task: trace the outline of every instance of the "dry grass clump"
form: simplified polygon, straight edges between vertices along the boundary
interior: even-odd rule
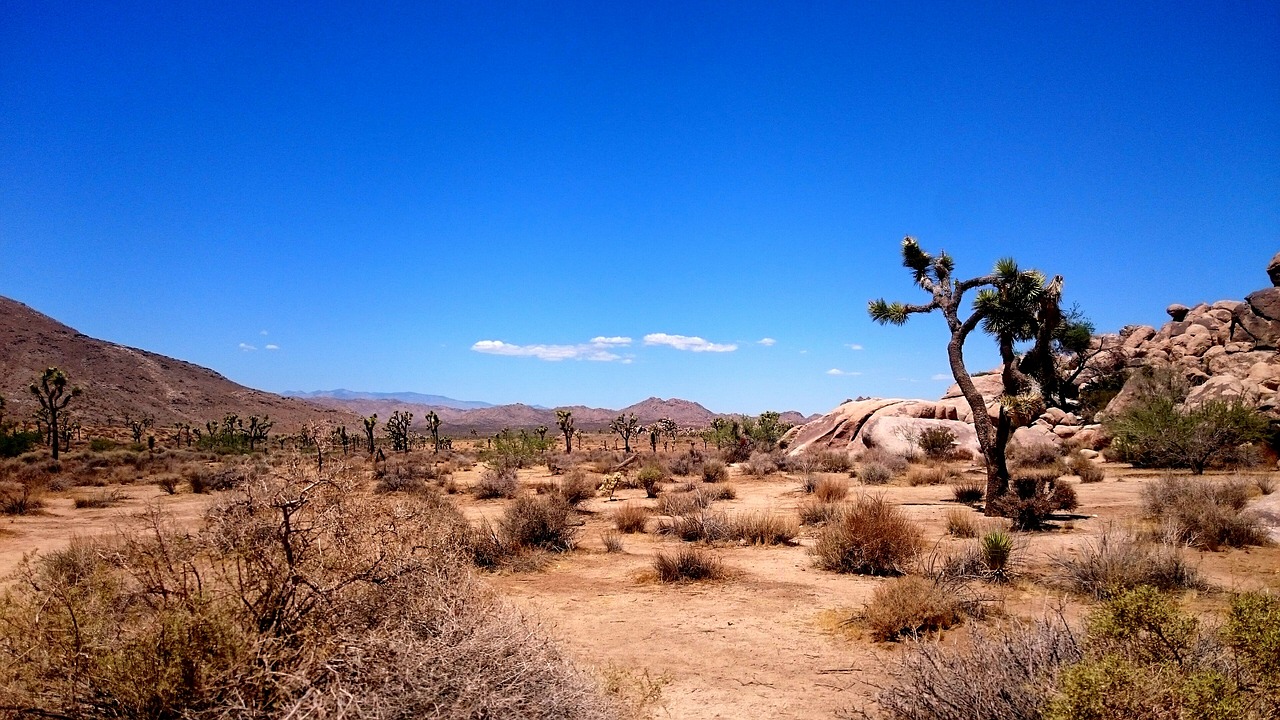
[[[1063,620],[1055,618],[1033,623],[1013,623],[992,628],[975,627],[969,641],[962,644],[943,644],[927,640],[911,640],[891,674],[894,679],[877,697],[877,703],[884,717],[920,720],[1028,720],[1041,718],[1044,708],[1054,693],[1059,670],[1083,658],[1082,641]]]
[[[893,641],[903,637],[917,637],[922,634],[945,630],[961,623],[966,615],[980,609],[980,605],[966,601],[965,595],[949,584],[918,576],[906,576],[887,580],[876,589],[858,618],[867,628],[874,639],[881,641]]]
[[[701,470],[701,474],[703,482],[708,483],[715,483],[727,481],[729,476],[728,470],[725,464],[721,461],[717,459],[709,458],[702,463]]]
[[[1202,589],[1208,586],[1197,569],[1189,564],[1180,547],[1174,542],[1157,543],[1145,541],[1127,532],[1108,527],[1097,540],[1086,543],[1075,555],[1059,555],[1051,558],[1059,582],[1072,591],[1100,599],[1106,599],[1143,585],[1166,591],[1189,589]]]
[[[909,468],[905,477],[906,484],[910,486],[938,485],[948,483],[956,477],[955,473],[942,465],[917,465]]]
[[[685,514],[708,507],[712,501],[711,494],[700,489],[690,492],[663,493],[658,499],[657,510],[658,514],[674,516]]]
[[[620,553],[624,550],[621,536],[617,532],[607,531],[601,534],[601,539],[602,545],[607,553]]]
[[[860,465],[877,464],[883,466],[889,470],[892,475],[896,475],[906,471],[910,464],[910,459],[898,454],[889,452],[881,448],[873,448],[861,454],[858,458]]]
[[[847,473],[852,469],[853,464],[847,453],[830,450],[810,450],[803,456],[802,460],[821,472],[836,473]]]
[[[612,512],[612,518],[615,528],[620,532],[629,534],[644,533],[650,513],[649,509],[641,505],[626,503]]]
[[[730,518],[728,525],[727,538],[757,545],[775,545],[790,544],[799,532],[799,528],[794,518],[772,512],[762,511],[739,514]]]
[[[711,552],[700,547],[684,546],[672,551],[659,550],[655,555],[652,564],[660,581],[669,583],[680,582],[712,580],[724,577],[725,571],[722,562]]]
[[[725,513],[702,510],[684,515],[660,519],[655,530],[655,534],[675,536],[687,542],[703,541],[712,542],[730,538],[732,525]]]
[[[404,717],[452,718],[499,717],[604,719],[618,716],[593,679],[573,667],[556,646],[475,579],[465,564],[466,523],[450,507],[414,494],[391,498],[359,492],[355,474],[333,473],[320,478],[291,471],[288,478],[265,477],[213,505],[200,528],[178,531],[167,518],[153,512],[141,527],[112,539],[76,540],[68,548],[27,560],[0,609],[0,649],[22,661],[4,663],[3,705],[46,717],[108,718],[339,717],[360,720],[386,717],[388,707]]]
[[[1275,481],[1271,476],[1265,475],[1254,475],[1251,479],[1254,486],[1261,495],[1270,495],[1275,489]]]
[[[751,454],[747,462],[741,465],[742,472],[747,475],[762,477],[774,474],[779,471],[779,466],[777,458],[772,453],[756,452]]]
[[[965,504],[974,504],[981,501],[985,494],[985,484],[981,482],[973,480],[960,480],[952,483],[952,491],[954,501]]]
[[[857,472],[857,477],[864,485],[883,485],[888,483],[892,480],[894,473],[890,467],[884,464],[876,462],[863,462]]]
[[[737,495],[736,489],[731,484],[723,484],[698,490],[711,501],[719,501],[736,499]]]
[[[9,515],[26,515],[37,511],[44,507],[44,497],[46,493],[47,482],[42,479],[33,478],[0,482],[0,514]]]
[[[948,534],[958,538],[976,538],[980,531],[980,522],[974,518],[972,512],[957,508],[952,508],[946,514],[946,526]]]
[[[489,467],[484,470],[473,488],[477,499],[514,498],[518,491],[517,471],[513,466],[501,465],[494,467]]]
[[[1097,463],[1081,454],[1079,450],[1075,450],[1066,459],[1066,463],[1073,474],[1077,475],[1082,483],[1088,484],[1102,482],[1104,478],[1104,473]]]
[[[1172,476],[1167,476],[1143,487],[1143,510],[1147,516],[1161,524],[1161,533],[1181,543],[1209,550],[1216,550],[1222,547],[1242,547],[1250,545],[1266,545],[1269,541],[1267,533],[1257,517],[1244,511],[1250,494],[1248,483],[1240,479],[1216,482],[1198,478],[1194,479]]]
[[[511,548],[544,550],[554,552],[567,552],[575,547],[577,529],[570,504],[558,496],[533,497],[518,497],[506,509],[498,524],[503,539]]]
[[[814,500],[800,503],[797,509],[800,522],[804,525],[819,525],[829,522],[837,517],[844,507],[844,503],[827,503]]]
[[[1062,449],[1049,443],[1014,443],[1010,442],[1006,452],[1006,457],[1011,464],[1022,467],[1040,467],[1052,465],[1060,462],[1063,454]]]
[[[575,507],[588,499],[595,497],[597,485],[582,470],[574,469],[562,478],[555,489],[555,493],[569,505]]]
[[[820,531],[810,551],[818,567],[837,572],[877,575],[895,575],[904,573],[909,565],[920,553],[923,542],[922,530],[909,521],[899,508],[889,503],[881,496],[863,496],[846,508]]]
[[[838,478],[828,477],[824,477],[816,483],[813,493],[817,501],[824,503],[830,503],[842,501],[847,497],[849,490],[849,483],[845,480]]]
[[[99,491],[87,496],[75,497],[74,504],[75,509],[99,509],[111,507],[122,503],[126,498],[123,492],[117,489],[108,492],[104,491]]]

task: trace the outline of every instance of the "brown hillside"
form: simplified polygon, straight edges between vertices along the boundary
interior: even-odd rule
[[[89,337],[17,301],[0,296],[0,393],[7,401],[6,416],[17,419],[28,419],[38,406],[28,387],[46,367],[59,366],[85,392],[69,406],[74,418],[87,425],[119,425],[126,414],[135,417],[152,417],[160,428],[179,422],[202,423],[228,414],[268,416],[275,422],[275,432],[294,431],[307,421],[330,419],[340,422],[352,422],[349,413],[320,407],[302,400],[283,397],[239,385],[209,369],[191,363]]]

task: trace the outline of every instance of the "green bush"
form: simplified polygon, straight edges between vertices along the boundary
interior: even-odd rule
[[[954,449],[956,437],[953,431],[945,427],[930,427],[921,431],[917,440],[917,444],[923,453],[930,459],[943,459],[949,456]]]
[[[11,432],[0,432],[0,457],[5,458],[17,457],[27,452],[41,444],[43,439],[40,433],[15,431]]]

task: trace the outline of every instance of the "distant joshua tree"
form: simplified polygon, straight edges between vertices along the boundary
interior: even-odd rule
[[[125,422],[131,432],[134,444],[138,444],[142,442],[142,438],[147,429],[151,427],[154,423],[154,419],[148,415],[138,419],[132,419],[129,415],[125,415]]]
[[[572,453],[572,439],[575,433],[574,421],[571,410],[556,410],[557,420],[557,424],[564,437],[566,445],[566,453]]]
[[[244,435],[248,442],[249,450],[253,451],[257,442],[266,442],[268,438],[268,434],[274,423],[268,420],[268,416],[264,416],[260,419],[256,416],[251,416],[248,427],[244,431]]]
[[[366,418],[362,418],[363,426],[366,438],[369,455],[373,455],[375,451],[375,442],[374,431],[376,427],[378,418],[376,413]]]
[[[72,398],[82,395],[82,390],[77,386],[67,387],[68,379],[65,373],[56,367],[50,367],[43,372],[36,383],[32,383],[29,387],[30,392],[37,398],[41,406],[40,416],[49,428],[50,445],[53,459],[58,459],[60,439],[59,430],[59,418]]]
[[[407,453],[410,448],[410,427],[413,417],[412,413],[399,411],[397,409],[385,424],[384,431],[392,444],[392,450],[399,450]]]
[[[439,434],[439,429],[442,422],[436,412],[433,410],[427,413],[424,417],[424,422],[429,433],[432,439],[434,452],[438,453],[441,448],[441,440]]]
[[[625,452],[631,453],[630,441],[631,437],[636,433],[639,427],[638,419],[634,413],[621,414],[610,423],[608,429],[613,433],[618,435],[623,440]]]

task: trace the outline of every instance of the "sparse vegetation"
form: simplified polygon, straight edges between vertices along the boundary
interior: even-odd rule
[[[892,480],[894,473],[887,465],[876,462],[864,462],[858,469],[858,478],[864,485],[882,485],[886,484]]]
[[[921,530],[909,521],[897,507],[889,503],[881,496],[864,496],[855,501],[822,528],[811,551],[819,568],[839,572],[878,575],[895,575],[904,573],[909,565],[920,553],[923,541]]]
[[[958,538],[977,538],[980,528],[978,521],[973,516],[972,512],[957,508],[953,508],[946,513],[946,526],[948,534]]]
[[[847,497],[849,490],[849,486],[848,482],[842,479],[830,477],[823,477],[816,484],[813,490],[814,496],[819,503],[832,503],[842,501]]]
[[[669,583],[695,581],[715,580],[724,577],[725,571],[722,563],[714,554],[705,549],[694,546],[683,546],[672,551],[660,550],[654,556],[652,564],[660,581]]]
[[[1143,487],[1143,508],[1148,518],[1159,524],[1160,533],[1178,542],[1209,550],[1216,550],[1224,546],[1235,547],[1266,544],[1268,540],[1266,532],[1257,517],[1245,510],[1249,495],[1247,482],[1243,480],[1211,481],[1171,476],[1167,476]]]
[[[565,500],[557,496],[530,497],[521,495],[507,508],[499,522],[499,529],[504,540],[511,546],[516,548],[544,550],[554,552],[564,552],[574,549],[576,542],[577,527],[573,521],[572,508]]]
[[[515,498],[518,491],[517,472],[513,466],[499,465],[500,466],[486,468],[482,473],[474,488],[477,499]]]
[[[983,485],[977,482],[964,480],[960,480],[952,483],[952,487],[953,499],[957,502],[965,504],[972,504],[982,501],[984,494],[984,490]]]
[[[715,483],[727,481],[729,476],[728,470],[724,463],[718,459],[708,458],[701,464],[701,474],[703,482],[708,483]]]
[[[1202,588],[1206,586],[1198,571],[1190,565],[1178,545],[1173,542],[1145,542],[1132,534],[1109,527],[1096,541],[1087,542],[1076,554],[1055,556],[1052,560],[1061,583],[1070,590],[1100,599],[1105,599],[1143,585],[1166,591]]]
[[[976,611],[980,606],[966,602],[963,595],[957,592],[955,587],[926,578],[915,576],[890,578],[877,587],[861,614],[860,619],[874,639],[881,641],[893,641],[903,637],[914,637],[947,629],[961,623],[967,613]]]
[[[799,532],[796,521],[791,517],[768,511],[742,513],[731,517],[728,523],[727,538],[757,545],[774,545],[789,544]]]
[[[648,509],[638,504],[626,503],[612,512],[612,519],[615,527],[619,532],[631,534],[645,532],[650,513]]]

